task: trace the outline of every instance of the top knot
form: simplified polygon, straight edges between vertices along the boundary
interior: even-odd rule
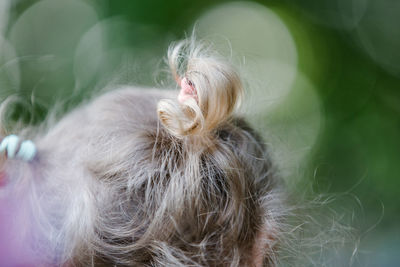
[[[191,39],[179,42],[175,45],[171,46],[168,52],[168,61],[173,75],[181,88],[177,101],[171,100],[161,100],[158,104],[158,115],[161,122],[170,133],[181,138],[192,135],[203,137],[207,137],[220,124],[230,119],[233,112],[239,104],[243,93],[242,85],[238,75],[231,65],[219,57],[209,49]]]

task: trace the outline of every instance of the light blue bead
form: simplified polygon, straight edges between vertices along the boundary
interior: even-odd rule
[[[10,158],[14,158],[15,155],[17,151],[19,141],[19,137],[15,135],[10,135],[6,137],[5,137],[1,143],[0,146],[0,152],[5,152],[3,151],[7,150],[7,157]]]
[[[11,136],[6,136],[2,141],[0,145],[0,153],[6,151],[9,141],[9,139],[14,137],[16,135],[9,135]]]
[[[8,138],[6,136],[2,141],[0,145],[0,153],[2,153],[6,150],[8,142]]]
[[[35,144],[32,141],[28,140],[27,140],[23,142],[22,143],[19,150],[19,151],[17,155],[17,158],[19,158],[25,161],[29,161],[33,160],[36,155],[37,151]]]

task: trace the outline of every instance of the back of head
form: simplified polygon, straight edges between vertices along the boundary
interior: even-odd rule
[[[177,99],[161,99],[154,111],[158,116],[154,124],[138,125],[134,140],[125,156],[120,156],[122,162],[113,162],[113,166],[118,166],[118,172],[110,172],[110,168],[98,169],[103,164],[93,164],[99,179],[107,182],[107,188],[115,188],[112,202],[100,206],[100,213],[96,228],[99,235],[94,245],[107,264],[134,266],[259,266],[264,262],[273,264],[278,230],[278,213],[279,197],[275,194],[277,185],[274,178],[268,155],[262,141],[243,119],[235,114],[243,93],[239,76],[232,66],[217,56],[210,49],[191,40],[178,43],[169,50],[169,63],[173,74],[182,88]]]

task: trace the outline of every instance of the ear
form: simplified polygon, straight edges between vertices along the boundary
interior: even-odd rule
[[[259,231],[257,234],[253,244],[251,262],[251,266],[258,267],[263,267],[268,258],[268,254],[271,253],[273,254],[275,251],[275,245],[276,241],[275,234],[275,230],[271,229],[265,224]]]
[[[180,92],[178,96],[178,101],[181,103],[185,102],[186,100],[190,98],[194,98],[197,102],[198,100],[197,91],[193,83],[185,77],[185,78],[182,79],[180,83],[181,88]]]

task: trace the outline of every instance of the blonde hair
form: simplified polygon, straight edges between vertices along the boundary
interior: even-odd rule
[[[206,48],[204,44],[196,44],[194,39],[190,39],[180,42],[170,48],[168,52],[168,62],[173,76],[178,79],[183,76],[191,82],[196,89],[197,99],[192,98],[178,105],[176,101],[170,100],[163,100],[158,103],[158,114],[163,126],[169,130],[173,135],[180,137],[192,135],[200,136],[204,137],[208,135],[221,124],[225,122],[231,118],[232,114],[240,103],[243,95],[243,90],[240,78],[232,66],[219,57],[213,52]]]

